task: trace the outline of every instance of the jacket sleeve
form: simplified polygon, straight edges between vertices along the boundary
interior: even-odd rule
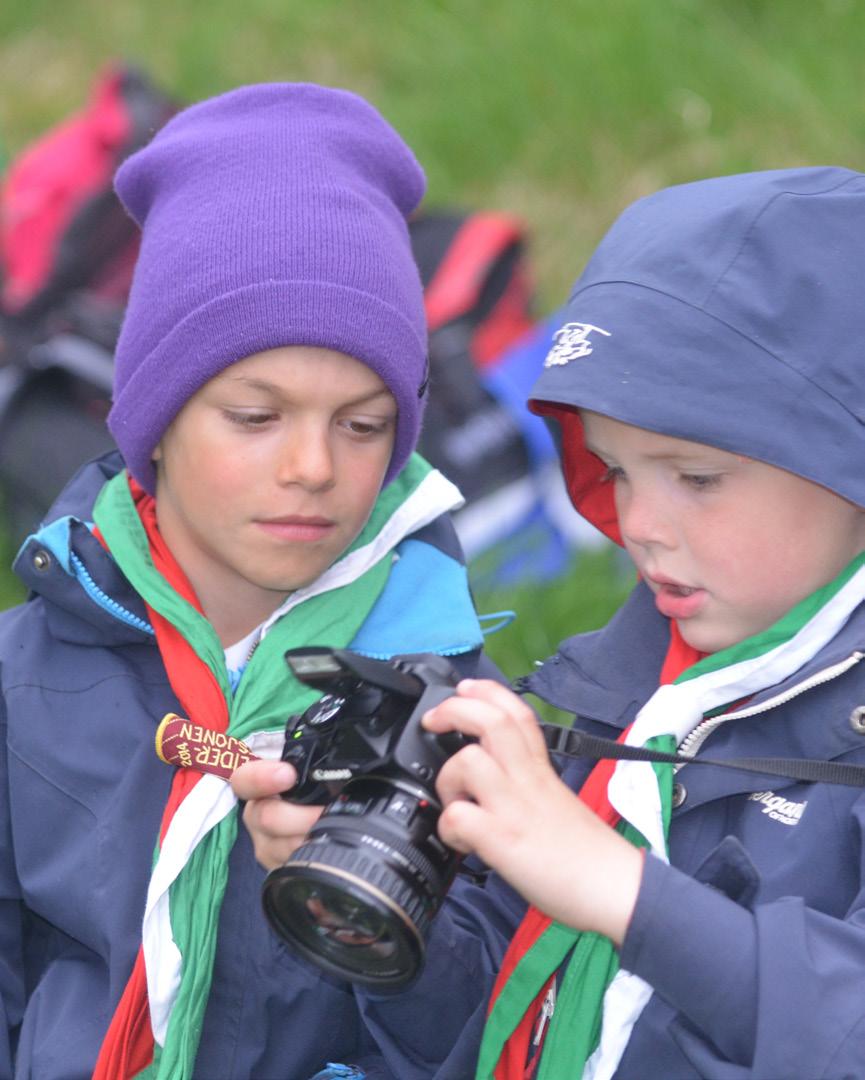
[[[0,1076],[12,1076],[15,1046],[23,1014],[25,1001],[25,985],[23,951],[23,910],[17,878],[12,840],[10,797],[7,761],[7,728],[5,706],[0,699],[0,1007],[3,1023],[0,1039]]]
[[[748,908],[725,894],[724,887],[735,874],[735,863],[748,856],[732,837],[715,862],[714,881],[701,882],[651,856],[647,857],[643,881],[634,914],[621,954],[621,966],[645,979],[662,999],[690,1023],[690,1030],[680,1030],[680,1046],[687,1047],[690,1060],[704,1069],[728,1064],[724,1076],[807,1078],[860,1076],[865,1057],[865,886],[843,919],[809,908],[799,896],[785,896]],[[730,1064],[742,1070],[730,1072]]]

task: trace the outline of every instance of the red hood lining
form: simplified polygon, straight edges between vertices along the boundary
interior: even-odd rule
[[[533,412],[554,418],[560,424],[562,435],[562,468],[567,490],[572,503],[579,513],[609,538],[621,546],[622,542],[615,509],[613,485],[602,482],[607,470],[603,462],[585,446],[583,425],[577,408],[552,402],[533,400],[529,403]]]

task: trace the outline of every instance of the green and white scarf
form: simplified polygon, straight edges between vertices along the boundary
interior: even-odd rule
[[[304,709],[319,695],[293,678],[283,658],[286,650],[300,645],[349,646],[388,582],[394,548],[403,538],[462,502],[457,488],[415,454],[400,476],[383,491],[364,530],[346,553],[312,585],[294,594],[289,611],[269,627],[251,658],[235,693],[231,692],[222,646],[207,619],[171,585],[154,564],[153,550],[124,472],[107,483],[94,511],[96,525],[121,570],[143,598],[156,622],[165,621],[166,634],[177,635],[196,666],[217,688],[211,715],[198,721],[213,728],[212,713],[227,710],[227,733],[244,741],[257,756],[279,756],[286,717]],[[229,785],[214,775],[192,776],[166,821],[156,847],[143,924],[141,956],[146,973],[146,1002],[142,1004],[144,980],[129,986],[104,1044],[96,1074],[114,1080],[133,1075],[178,1080],[192,1076],[212,974],[218,917],[226,885],[228,860],[237,832],[236,800]],[[132,1029],[140,1029],[145,1004],[153,1043],[153,1060],[142,1070],[141,1052],[131,1053]],[[172,685],[194,721],[197,703],[187,702],[172,679]]]
[[[611,1080],[633,1029],[653,989],[635,975],[620,969],[616,952],[607,938],[567,928],[530,909],[506,956],[493,994],[479,1058],[476,1080],[524,1080],[527,1018],[539,1015],[540,1001],[560,965],[564,964],[564,975],[537,1071],[538,1080]],[[660,687],[643,707],[625,737],[626,744],[668,750],[680,745],[702,721],[787,680],[830,643],[865,597],[865,554],[856,557],[834,580],[799,603],[769,629],[693,664],[672,683]],[[619,815],[623,834],[664,861],[669,861],[667,840],[672,782],[672,765],[618,760],[606,788],[606,804],[592,807],[608,821]],[[725,714],[726,722],[769,708],[773,702],[737,708]],[[838,674],[860,659],[856,653],[836,668]]]

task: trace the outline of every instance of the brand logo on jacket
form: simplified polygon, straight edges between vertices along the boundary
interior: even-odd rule
[[[572,360],[590,355],[593,350],[593,343],[588,336],[593,333],[600,334],[606,337],[612,336],[610,332],[594,325],[578,322],[568,322],[555,333],[553,339],[554,343],[545,360],[544,364],[545,368],[566,364]]]
[[[762,813],[785,825],[792,826],[798,824],[807,805],[807,800],[799,802],[787,800],[771,791],[751,793],[747,800],[762,803]]]

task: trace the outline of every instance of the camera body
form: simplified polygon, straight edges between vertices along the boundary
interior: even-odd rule
[[[470,740],[455,732],[439,736],[426,731],[419,722],[426,711],[452,695],[460,676],[445,658],[432,654],[378,661],[344,650],[305,648],[286,652],[286,661],[298,679],[325,694],[300,716],[289,718],[282,758],[296,767],[298,783],[283,795],[288,801],[327,804],[320,818],[285,865],[271,872],[263,885],[263,906],[272,925],[289,944],[319,967],[342,978],[382,988],[400,986],[412,979],[421,968],[428,929],[456,873],[460,857],[439,839],[436,828],[441,809],[435,790],[435,779],[446,760]]]
[[[459,677],[447,659],[433,654],[382,662],[347,651],[304,648],[288,652],[285,657],[297,679],[326,693],[302,715],[288,720],[282,760],[292,763],[298,774],[297,784],[282,796],[292,802],[321,803],[330,799],[334,784],[342,785],[359,776],[376,773],[426,786],[433,784],[443,762],[466,741],[456,733],[443,736],[430,735],[419,724],[424,712],[452,695]]]

